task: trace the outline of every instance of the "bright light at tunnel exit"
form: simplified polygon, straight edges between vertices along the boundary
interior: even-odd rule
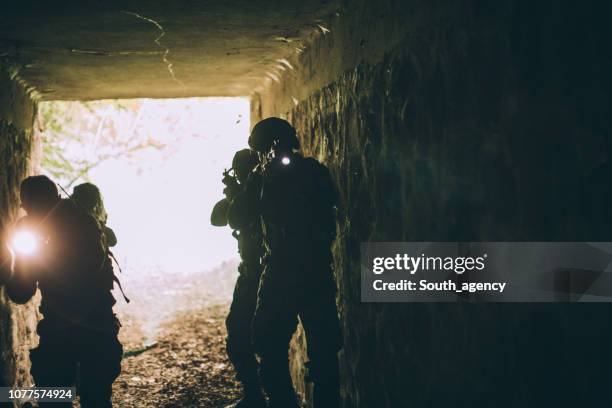
[[[245,98],[189,98],[181,99],[142,100],[140,111],[127,127],[128,131],[137,125],[140,134],[150,135],[169,143],[168,149],[161,150],[151,149],[142,152],[134,159],[119,158],[105,161],[90,172],[90,180],[101,188],[109,218],[107,225],[117,233],[118,245],[112,250],[124,267],[132,273],[147,273],[153,268],[160,271],[193,273],[207,271],[226,261],[238,258],[237,245],[229,229],[210,226],[210,213],[215,203],[223,197],[222,171],[231,166],[233,156],[236,151],[247,147],[249,128],[249,101]],[[92,147],[89,142],[81,147],[86,151]],[[78,119],[86,121],[92,118],[83,117]]]

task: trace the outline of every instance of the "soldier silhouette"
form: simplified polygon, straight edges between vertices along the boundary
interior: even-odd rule
[[[17,222],[13,232],[22,245],[16,245],[13,274],[6,284],[7,294],[12,301],[22,304],[30,300],[38,288],[41,294],[40,311],[44,317],[39,323],[37,329],[40,340],[38,347],[31,350],[31,373],[37,386],[69,387],[76,384],[82,407],[111,407],[112,384],[121,371],[122,347],[117,337],[120,325],[112,310],[115,300],[110,292],[113,286],[113,272],[107,268],[107,254],[99,225],[91,216],[83,211],[71,199],[61,199],[55,184],[45,176],[32,176],[22,181],[20,192],[22,206],[28,214]],[[63,406],[54,402],[53,406]],[[62,405],[72,406],[71,402]]]
[[[237,239],[241,262],[238,268],[239,274],[235,287],[229,314],[226,321],[228,335],[226,343],[228,355],[235,368],[237,376],[243,387],[244,396],[235,406],[239,408],[247,408],[266,407],[266,401],[260,386],[258,376],[258,365],[252,343],[252,322],[256,305],[259,282],[262,270],[260,259],[263,254],[261,226],[257,212],[253,208],[249,208],[249,203],[258,200],[260,188],[260,175],[253,171],[258,163],[258,155],[247,148],[236,153],[232,162],[233,177],[229,172],[225,172],[223,181],[226,186],[224,190],[226,197],[215,206],[211,215],[211,224],[218,226],[228,225],[234,230],[233,235]]]
[[[115,232],[109,227],[107,225],[108,216],[101,193],[98,187],[91,183],[82,183],[74,188],[71,197],[80,208],[92,216],[99,224],[103,232],[105,243],[109,248],[117,245],[117,238]]]
[[[332,266],[331,245],[335,238],[336,230],[335,216],[336,192],[328,169],[313,158],[306,158],[297,152],[299,145],[294,127],[280,118],[269,118],[260,122],[253,128],[249,141],[250,147],[267,157],[262,174],[261,196],[258,206],[261,215],[266,253],[254,321],[254,339],[256,350],[261,359],[261,372],[263,384],[268,395],[271,408],[298,407],[288,365],[288,346],[299,319],[305,331],[308,351],[308,379],[314,383],[313,400],[315,408],[333,408],[339,406],[339,374],[337,354],[343,344],[335,297],[336,287]]]

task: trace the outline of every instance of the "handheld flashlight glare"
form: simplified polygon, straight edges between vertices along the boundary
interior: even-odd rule
[[[281,158],[281,163],[286,166],[290,164],[291,161],[289,157],[285,156]]]
[[[34,253],[38,248],[38,242],[35,235],[31,232],[26,230],[17,231],[13,237],[11,244],[12,249],[17,253],[23,255],[30,255]]]

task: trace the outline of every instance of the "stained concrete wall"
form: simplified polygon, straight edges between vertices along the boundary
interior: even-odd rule
[[[296,125],[305,155],[317,157],[330,168],[340,193],[339,234],[334,250],[339,290],[338,302],[345,331],[345,346],[341,356],[344,407],[467,407],[586,406],[603,401],[612,357],[612,307],[608,304],[571,305],[549,304],[368,304],[360,303],[359,244],[366,241],[545,240],[612,240],[610,221],[591,218],[593,178],[612,180],[598,166],[609,155],[607,148],[611,136],[611,62],[605,41],[611,34],[602,6],[585,2],[442,2],[348,1],[340,12],[321,24],[331,31],[313,38],[310,47],[291,61],[294,69],[286,71],[279,83],[271,82],[253,97],[252,122],[268,116],[284,116]],[[303,393],[304,336],[300,332],[293,342],[292,365],[294,379]]]
[[[7,275],[7,267],[10,262],[10,255],[6,248],[6,231],[18,214],[19,203],[18,198],[18,187],[22,178],[32,171],[35,161],[35,133],[33,129],[37,103],[33,100],[31,91],[27,90],[23,83],[0,70],[0,267],[0,329],[0,386],[19,385],[30,385],[28,351],[35,340],[35,326],[37,318],[34,302],[21,306],[13,305],[6,296],[2,284]]]

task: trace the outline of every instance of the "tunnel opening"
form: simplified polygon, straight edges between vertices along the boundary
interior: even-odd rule
[[[222,268],[225,273],[236,263],[238,255],[235,240],[225,228],[213,227],[210,223],[210,212],[214,204],[223,194],[222,173],[230,167],[233,154],[246,146],[249,127],[249,101],[244,98],[209,98],[105,100],[84,102],[76,101],[50,101],[39,104],[40,154],[40,173],[48,175],[59,185],[63,195],[68,196],[78,184],[88,182],[97,185],[102,193],[110,227],[116,232],[118,243],[113,252],[122,270],[125,288],[151,315],[139,317],[151,327],[145,330],[147,341],[152,341],[155,326],[165,317],[187,305],[179,305],[178,296],[189,297],[183,290],[207,272]],[[232,295],[223,290],[214,292],[223,301]],[[161,305],[149,304],[151,300],[162,301]],[[176,287],[181,281],[185,288]],[[232,270],[226,278],[234,277]],[[151,293],[161,289],[162,293]]]
[[[103,194],[110,222],[116,224],[124,246],[115,252],[125,265],[149,268],[158,267],[188,272],[214,267],[236,254],[234,242],[223,231],[210,225],[208,211],[222,195],[223,185],[220,181],[223,171],[231,167],[231,160],[235,151],[246,147],[249,128],[249,101],[244,98],[189,98],[185,99],[145,99],[80,102],[53,101],[39,103],[39,124],[41,136],[40,171],[55,180],[66,195],[79,183],[92,182],[99,186]],[[200,246],[202,242],[216,242],[216,252],[208,252]]]
[[[133,391],[143,385],[168,384],[158,370],[192,364],[192,356],[173,351],[176,361],[157,358],[171,348],[176,350],[178,341],[184,350],[198,349],[200,340],[185,326],[196,318],[215,342],[218,354],[209,354],[220,361],[202,358],[201,369],[216,369],[216,376],[224,377],[220,370],[229,370],[220,342],[224,337],[222,319],[228,308],[237,274],[238,258],[236,241],[228,228],[213,227],[210,222],[210,212],[216,201],[223,197],[222,174],[230,168],[234,152],[246,147],[249,128],[249,99],[237,97],[205,97],[174,99],[131,99],[80,101],[45,101],[38,106],[39,151],[39,173],[47,175],[59,184],[63,196],[68,197],[80,183],[93,183],[100,188],[108,216],[107,225],[115,231],[118,243],[112,250],[121,271],[118,276],[130,303],[126,302],[118,285],[114,287],[115,310],[122,324],[120,339],[124,346],[124,374],[117,380]],[[225,402],[231,402],[230,392]]]

